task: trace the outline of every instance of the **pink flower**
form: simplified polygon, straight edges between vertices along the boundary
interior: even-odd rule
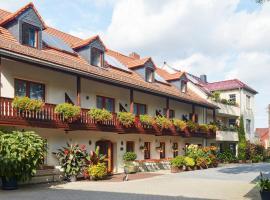
[[[84,151],[86,147],[84,144],[82,145],[80,145],[81,150]]]
[[[68,155],[69,154],[69,150],[65,149],[64,152],[65,155]]]

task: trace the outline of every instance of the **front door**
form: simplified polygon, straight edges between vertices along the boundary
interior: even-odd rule
[[[113,170],[113,150],[112,152],[113,147],[112,142],[108,140],[101,140],[96,142],[96,147],[99,146],[99,153],[106,156],[105,160],[105,164],[106,162],[108,172],[111,173]]]

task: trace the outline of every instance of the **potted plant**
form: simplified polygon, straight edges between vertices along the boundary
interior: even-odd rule
[[[173,125],[178,129],[176,130],[183,131],[184,131],[187,125],[185,121],[178,119],[174,118],[176,119],[173,119]]]
[[[88,113],[91,118],[97,122],[107,121],[112,120],[112,115],[108,110],[104,109],[93,108],[89,110]]]
[[[176,156],[176,157],[170,160],[171,168],[171,173],[177,173],[183,170],[183,167],[185,163],[184,158],[184,156]]]
[[[64,172],[65,176],[69,181],[73,182],[77,180],[77,176],[81,173],[86,164],[88,157],[88,156],[86,152],[85,145],[71,144],[67,143],[67,146],[60,149],[59,148],[57,153],[55,153],[59,161],[59,163]]]
[[[58,104],[55,108],[55,113],[60,114],[63,116],[64,120],[68,120],[79,115],[80,113],[80,107],[78,106],[73,105],[69,103],[61,103],[63,104]]]
[[[184,160],[187,172],[188,171],[193,170],[195,165],[195,162],[193,158],[189,157],[185,157]]]
[[[260,173],[260,178],[258,183],[259,189],[260,187],[260,191],[261,199],[264,200],[269,200],[270,198],[270,179],[266,178],[263,177],[262,173]]]
[[[40,111],[44,105],[44,102],[40,100],[34,99],[30,99],[30,98],[25,96],[23,97],[16,96],[13,100],[12,103],[13,108],[14,108],[20,112],[31,111]]]
[[[155,122],[158,127],[162,129],[167,129],[171,127],[172,125],[172,121],[164,116],[158,116],[155,118]]]
[[[95,165],[89,165],[88,169],[88,173],[92,181],[93,180],[99,180],[104,179],[107,175],[107,168],[105,163],[104,162],[100,162]]]
[[[133,113],[127,112],[118,112],[117,114],[117,118],[122,125],[127,128],[131,127],[134,123],[135,119],[135,115]]]
[[[153,117],[149,115],[145,114],[144,115],[140,115],[139,117],[141,124],[147,126],[148,127],[153,125],[154,121]]]
[[[143,152],[148,149],[143,145],[140,145],[139,149]]]
[[[36,174],[36,169],[37,171],[38,166],[42,164],[46,153],[46,144],[44,140],[39,136],[33,132],[26,132],[15,131],[11,132],[0,133],[0,158],[1,162],[0,173],[0,177],[2,177],[2,188],[10,190],[11,189],[17,189],[17,181],[25,181],[29,179]]]
[[[192,121],[188,121],[187,123],[187,127],[190,132],[197,132],[198,130],[198,124],[196,124],[196,123]]]
[[[134,161],[135,161],[137,157],[136,153],[132,152],[127,152],[123,155],[123,159],[125,163],[124,164],[124,168],[125,172],[129,174],[132,173],[136,173],[137,171],[137,167],[134,163]]]
[[[198,127],[198,131],[202,133],[206,133],[210,130],[209,129],[207,124],[199,124]]]

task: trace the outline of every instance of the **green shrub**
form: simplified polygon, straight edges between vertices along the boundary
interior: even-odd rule
[[[208,130],[211,132],[215,133],[218,129],[218,127],[217,126],[213,124],[209,124],[208,126]]]
[[[241,116],[240,119],[240,123],[238,131],[239,142],[238,145],[238,156],[239,160],[245,160],[246,158],[246,147],[247,145],[245,135],[245,131],[243,119],[243,116]]]
[[[55,108],[55,112],[59,114],[63,115],[64,119],[68,119],[79,115],[80,113],[80,107],[78,106],[73,105],[69,103],[61,103],[63,104],[58,104]]]
[[[251,159],[253,163],[256,163],[264,161],[263,160],[263,156],[261,155],[256,155],[251,158]]]
[[[140,122],[143,124],[148,125],[152,125],[154,122],[154,120],[152,116],[146,114],[138,116],[140,117]]]
[[[19,97],[17,96],[13,99],[12,104],[13,108],[23,111],[40,111],[44,105],[44,102],[40,100],[35,99],[31,99],[28,97]]]
[[[176,119],[173,119],[173,125],[178,129],[182,131],[184,131],[184,130],[187,126],[186,122],[182,120],[178,119],[174,118]]]
[[[218,91],[214,91],[216,92],[213,92],[211,96],[212,100],[216,101],[214,102],[219,102],[220,100],[220,94],[222,94]]]
[[[195,164],[195,163],[194,159],[189,157],[186,157],[184,158],[185,166],[189,167],[193,167]]]
[[[207,124],[199,124],[198,127],[198,131],[203,133],[207,133],[209,130],[209,129]]]
[[[172,167],[181,167],[185,165],[185,157],[183,156],[176,156],[176,157],[170,160],[170,163]]]
[[[95,165],[90,165],[88,169],[88,173],[90,177],[94,180],[99,180],[105,178],[107,175],[107,168],[105,163],[99,163]]]
[[[2,133],[0,136],[0,177],[10,178],[14,177],[18,180],[25,181],[31,178],[36,172],[37,167],[42,164],[46,153],[46,142],[39,136],[33,132],[29,131],[26,132],[14,131],[10,133]]]
[[[167,118],[164,116],[157,116],[155,119],[155,121],[157,125],[159,128],[163,128],[167,129],[171,127],[172,125],[172,124],[171,120]]]
[[[89,110],[88,113],[91,118],[96,121],[99,122],[105,121],[112,120],[112,114],[108,111],[104,109],[93,108]]]
[[[117,114],[117,118],[123,126],[127,127],[131,127],[134,123],[135,119],[135,115],[133,113],[127,112],[118,112]]]
[[[198,131],[198,124],[197,124],[194,122],[190,120],[187,122],[187,126],[190,132],[194,132]]]
[[[222,99],[219,101],[223,104],[228,104],[228,100],[226,99]]]
[[[137,157],[136,153],[132,152],[126,152],[125,154],[124,152],[123,159],[125,161],[132,161],[136,160]]]
[[[230,163],[236,160],[236,159],[232,151],[228,149],[225,149],[225,151],[221,153],[218,153],[217,157],[220,161],[224,162],[228,162]]]

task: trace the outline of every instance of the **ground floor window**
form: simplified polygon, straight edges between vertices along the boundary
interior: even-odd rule
[[[178,156],[178,143],[173,143],[173,157],[174,157]]]
[[[134,141],[127,141],[126,144],[126,152],[134,152]]]
[[[164,159],[165,157],[165,142],[160,142],[160,159]]]
[[[145,147],[144,152],[144,159],[150,159],[150,142],[144,142],[144,149]]]

